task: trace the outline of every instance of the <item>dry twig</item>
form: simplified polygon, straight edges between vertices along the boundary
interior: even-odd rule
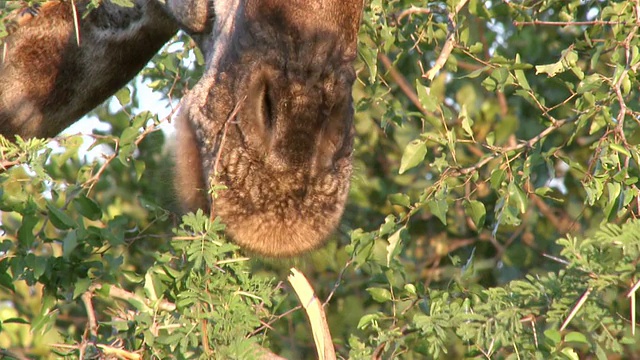
[[[291,284],[307,314],[311,325],[314,340],[319,360],[335,360],[336,356],[330,332],[323,307],[305,276],[298,269],[292,268],[290,270],[291,274],[288,276],[288,280]]]

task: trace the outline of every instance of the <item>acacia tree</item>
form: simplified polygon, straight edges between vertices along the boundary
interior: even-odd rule
[[[606,358],[612,354],[640,355],[635,327],[640,250],[640,206],[638,184],[640,156],[639,51],[640,1],[499,1],[455,0],[430,2],[373,0],[367,3],[360,35],[357,69],[355,171],[348,205],[341,226],[326,247],[298,261],[250,259],[224,238],[224,224],[201,213],[179,217],[168,179],[171,139],[157,128],[170,120],[140,107],[135,83],[116,94],[116,106],[103,106],[93,113],[111,128],[88,136],[62,135],[48,143],[42,140],[1,141],[0,207],[2,214],[0,252],[0,346],[13,356],[80,357],[103,355],[124,358],[245,358],[257,355],[256,344],[293,359],[313,356],[315,350],[306,317],[289,288],[280,282],[291,264],[303,269],[323,300],[338,356],[353,358],[432,357],[455,358]],[[204,62],[189,38],[179,36],[141,74],[154,90],[176,101],[197,81]],[[87,159],[79,149],[83,141],[103,150],[101,158]]]

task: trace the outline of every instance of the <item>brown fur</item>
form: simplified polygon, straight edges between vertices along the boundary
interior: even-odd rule
[[[135,8],[122,8],[105,1],[85,19],[79,19],[80,47],[76,42],[71,2],[53,1],[45,3],[41,8],[38,15],[25,21],[6,39],[7,51],[0,68],[0,134],[33,137],[49,137],[55,135],[106,99],[129,81],[176,31],[176,25],[157,3],[150,0],[137,0]],[[78,15],[83,13],[86,2],[76,1]]]
[[[351,87],[355,78],[351,62],[355,56],[357,31],[362,3],[358,1],[267,1],[247,0],[242,13],[235,18],[233,36],[220,55],[219,61],[213,64],[185,101],[180,121],[193,124],[179,127],[178,142],[195,137],[199,155],[191,161],[203,163],[204,177],[191,173],[178,174],[178,179],[206,179],[207,187],[217,182],[227,187],[211,205],[213,212],[225,222],[228,234],[239,244],[250,251],[272,257],[296,255],[320,247],[339,222],[347,196],[351,171],[351,155],[353,140]],[[229,117],[237,105],[240,109],[234,117]]]
[[[176,128],[179,135],[177,141],[177,156],[175,156],[175,169],[177,176],[174,176],[175,190],[183,208],[194,211],[198,209],[209,210],[209,204],[207,192],[203,175],[203,170],[197,141],[192,124],[186,121],[176,121]]]

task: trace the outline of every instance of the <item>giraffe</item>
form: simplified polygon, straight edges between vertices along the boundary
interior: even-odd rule
[[[53,136],[114,93],[139,71],[155,52],[181,28],[195,39],[205,56],[206,68],[203,76],[183,100],[176,118],[177,137],[175,180],[177,193],[186,210],[204,209],[221,218],[231,239],[249,252],[268,257],[296,256],[322,246],[339,222],[348,195],[353,145],[353,111],[351,91],[355,76],[352,63],[356,56],[357,34],[363,5],[362,0],[168,0],[162,3],[155,0],[136,0],[132,8],[121,7],[105,0],[85,18],[79,18],[80,44],[75,43],[72,4],[65,1],[52,1],[43,4],[36,15],[23,22],[6,40],[7,49],[0,65],[0,134],[44,137]],[[214,185],[225,185],[214,200],[207,192]],[[87,2],[77,1],[78,13],[82,13]]]

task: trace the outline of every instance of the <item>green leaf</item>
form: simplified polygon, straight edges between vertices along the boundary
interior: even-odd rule
[[[59,229],[65,230],[77,227],[76,223],[71,217],[61,210],[53,206],[53,205],[49,203],[45,206],[47,206],[49,217],[49,219],[54,226]]]
[[[426,155],[427,151],[425,142],[420,140],[414,140],[408,144],[404,150],[399,171],[399,174],[402,174],[408,170],[416,166],[421,163]]]
[[[131,126],[133,127],[128,127],[123,131],[121,136],[120,137],[120,144],[121,146],[127,144],[129,144],[136,140],[139,134],[139,127],[135,127]]]
[[[134,0],[111,0],[111,2],[118,6],[130,8],[134,7]]]
[[[488,133],[486,137],[486,142],[488,146],[494,146],[495,140],[495,132],[492,131]]]
[[[144,289],[147,297],[152,301],[156,301],[160,298],[157,290],[158,284],[155,283],[158,281],[155,274],[151,271],[147,271],[145,275]]]
[[[445,225],[447,225],[447,221],[446,215],[448,208],[448,204],[445,199],[435,199],[437,200],[432,200],[426,203],[428,206],[433,215],[434,215]]]
[[[17,234],[20,245],[25,248],[31,248],[32,244],[35,239],[33,232],[34,226],[38,223],[38,219],[35,215],[31,214],[26,214],[23,216],[22,223],[19,229]]]
[[[22,318],[18,318],[14,317],[13,318],[9,318],[2,320],[2,323],[5,324],[11,323],[22,324],[29,324],[29,321]]]
[[[133,163],[136,175],[136,181],[140,181],[141,178],[144,173],[146,168],[146,164],[144,161],[138,160],[134,160]]]
[[[466,105],[463,104],[459,114],[459,118],[461,119],[461,126],[464,131],[468,137],[473,138],[473,131],[471,127],[472,127],[474,123],[472,119],[468,116]]]
[[[430,89],[422,84],[418,78],[416,81],[416,91],[420,102],[423,107],[428,111],[433,112],[437,111],[438,107],[437,97],[430,95]]]
[[[404,289],[406,292],[412,295],[417,295],[416,286],[412,284],[405,284]]]
[[[366,329],[368,326],[370,324],[377,321],[381,318],[381,314],[377,313],[372,313],[374,314],[367,314],[362,317],[361,318],[358,323],[357,328],[360,329]]]
[[[76,231],[71,231],[66,234],[66,235],[63,240],[63,258],[68,259],[73,251],[74,251],[78,244],[77,234]]]
[[[631,153],[622,145],[616,143],[612,143],[608,145],[611,149],[622,154],[623,154],[628,157],[631,157]]]
[[[197,64],[200,66],[204,66],[206,61],[205,62],[204,56],[200,48],[199,47],[195,47],[193,50],[195,55]]]
[[[402,240],[402,235],[406,233],[406,228],[402,227],[393,234],[388,238],[388,246],[386,247],[387,255],[386,253],[387,266],[390,266],[392,259],[399,254],[402,248],[400,244]]]
[[[492,67],[486,66],[483,67],[478,69],[471,72],[470,73],[460,77],[461,79],[464,78],[476,78],[482,74],[486,71]]]
[[[578,55],[576,51],[570,48],[563,51],[563,55],[559,61],[553,64],[541,65],[536,66],[536,74],[546,73],[549,77],[553,77],[560,73],[561,73],[576,66],[578,59]],[[580,77],[577,73],[576,75]]]
[[[482,42],[477,42],[475,43],[469,47],[469,52],[476,54],[481,52],[483,50],[483,46]]]
[[[506,178],[506,171],[502,169],[498,168],[497,168],[492,171],[490,178],[491,189],[497,190],[503,186],[503,183]]]
[[[610,217],[614,215],[613,210],[617,207],[618,203],[617,199],[620,195],[622,187],[620,183],[610,182],[606,184],[607,191],[607,195],[608,199],[605,205],[604,212],[605,216]]]
[[[573,348],[563,348],[561,351],[562,354],[566,356],[569,360],[580,360],[580,358]]]
[[[5,272],[1,272],[0,275],[0,286],[5,287],[5,288],[10,290],[15,293],[15,285],[12,277],[9,273]]]
[[[504,91],[505,86],[513,84],[513,81],[506,68],[501,67],[492,70],[489,76],[483,80],[482,85],[489,91],[493,91],[497,90]]]
[[[581,81],[579,83],[577,87],[577,92],[580,94],[584,94],[588,93],[593,92],[601,87],[603,83],[603,79],[602,75],[598,74],[592,74],[587,76]]]
[[[392,194],[388,196],[388,198],[391,204],[395,205],[399,205],[404,207],[408,207],[411,205],[410,201],[411,201],[409,196],[405,194],[399,193],[395,193],[397,194]]]
[[[377,48],[368,46],[360,46],[358,53],[366,65],[369,72],[369,83],[373,84],[376,80],[377,72],[377,56],[378,52]]]
[[[372,297],[376,302],[382,303],[390,301],[392,298],[390,291],[388,289],[376,287],[371,287],[373,288],[367,288],[366,290]]]
[[[91,279],[87,278],[79,278],[75,283],[75,284],[73,292],[73,299],[76,299],[80,296],[87,291],[92,283]]]
[[[483,228],[486,216],[486,210],[484,205],[482,202],[475,200],[465,200],[463,205],[465,210],[466,215],[470,217],[476,228],[479,232]]]
[[[99,205],[93,200],[83,195],[80,195],[73,199],[72,203],[75,209],[83,216],[91,220],[99,220],[102,216],[102,211]]]
[[[509,198],[512,204],[516,206],[521,214],[524,214],[526,211],[528,203],[528,199],[526,193],[514,182],[510,182],[508,186]]]
[[[590,343],[584,334],[577,332],[571,332],[566,335],[565,336],[564,341],[567,342],[574,342],[588,344]]]
[[[131,102],[131,93],[130,89],[126,86],[121,89],[117,91],[115,95],[117,99],[121,106],[123,106],[123,107],[127,105]]]
[[[561,333],[558,331],[554,329],[548,329],[544,331],[545,338],[551,341],[551,346],[555,346],[561,342]]]
[[[529,91],[531,88],[528,82],[523,70],[519,69],[514,69],[514,74],[519,85],[524,89]],[[520,63],[520,54],[516,54],[515,63],[518,64]]]

